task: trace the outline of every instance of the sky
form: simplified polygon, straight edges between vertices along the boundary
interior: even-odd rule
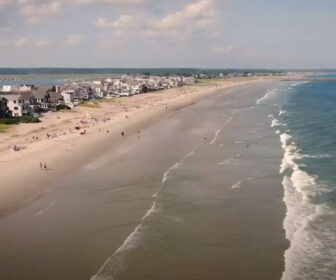
[[[221,68],[336,68],[336,36],[334,36],[336,1],[332,0],[171,0],[0,0],[0,67],[105,67],[109,68],[170,67]]]

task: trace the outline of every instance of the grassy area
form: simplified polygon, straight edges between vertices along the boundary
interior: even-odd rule
[[[113,104],[117,104],[120,103],[120,99],[118,98],[102,98],[104,99],[99,99],[99,101],[97,102],[104,103]]]
[[[62,109],[57,112],[68,113],[78,113],[78,110],[77,112],[74,108],[70,110],[66,109]]]
[[[12,118],[8,118],[0,119],[0,124],[9,125],[13,125],[21,123],[37,123],[41,122],[39,118],[31,117],[14,117]]]
[[[99,103],[100,102],[94,101],[91,101],[87,102],[80,104],[81,107],[92,108],[99,108],[101,107]]]
[[[224,83],[222,82],[226,80],[220,79],[200,79],[202,80],[198,80],[198,82],[193,84],[187,85],[185,86],[192,87],[203,87],[215,85],[220,83]]]
[[[0,133],[3,133],[7,131],[11,126],[9,125],[4,124],[0,124]]]

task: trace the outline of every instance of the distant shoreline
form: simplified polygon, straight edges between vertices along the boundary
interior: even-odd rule
[[[243,73],[247,72],[264,73],[286,73],[288,70],[274,69],[228,69],[201,68],[168,67],[166,68],[74,68],[40,67],[37,68],[0,68],[0,76],[7,75],[51,75],[58,74],[62,75],[75,74],[130,74],[145,73],[149,73],[153,75],[163,75],[168,74],[172,75],[179,74],[192,75],[199,74],[204,73],[202,74],[210,73],[208,74],[231,73]]]

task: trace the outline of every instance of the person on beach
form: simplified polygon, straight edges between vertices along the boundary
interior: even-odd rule
[[[47,166],[45,162],[44,165],[44,170],[47,170]]]
[[[127,120],[129,118],[127,114],[125,117]]]
[[[44,163],[40,162],[40,167],[41,171],[43,168],[43,164]]]
[[[123,132],[121,132],[121,136],[124,137],[125,135],[125,133]]]
[[[107,135],[109,132],[109,130],[107,130]]]
[[[204,142],[207,142],[207,138],[208,137],[204,136]]]

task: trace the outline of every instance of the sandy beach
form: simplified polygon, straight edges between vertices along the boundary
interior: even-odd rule
[[[284,213],[281,182],[278,172],[281,150],[277,137],[271,129],[267,117],[269,108],[254,110],[257,98],[262,98],[276,80],[253,79],[210,83],[94,104],[90,107],[81,107],[72,112],[63,112],[46,115],[40,124],[21,125],[0,136],[0,164],[2,169],[0,211],[0,277],[6,279],[47,279],[117,279],[136,279],[136,275],[149,279],[201,279],[216,275],[233,279],[244,279],[252,273],[261,276],[257,279],[279,279],[283,270],[283,253],[287,246],[282,228]],[[20,152],[13,152],[12,145],[25,147]],[[47,163],[48,170],[40,170],[39,162]],[[278,147],[271,151],[264,150],[265,145]],[[74,128],[78,123],[82,126],[78,132]],[[242,157],[244,164],[236,166]],[[160,204],[160,212],[155,208]],[[80,135],[86,129],[86,135]]]
[[[147,94],[134,96],[130,98],[110,99],[99,102],[91,103],[87,106],[80,106],[73,110],[55,113],[47,113],[39,124],[22,124],[12,127],[8,132],[0,134],[0,164],[2,171],[0,209],[0,215],[15,210],[19,201],[34,192],[36,187],[53,181],[63,174],[70,172],[84,162],[104,152],[104,143],[111,141],[119,142],[121,133],[133,134],[162,117],[168,113],[192,104],[199,100],[224,89],[247,83],[254,83],[266,78],[254,78],[252,79],[238,79],[231,81],[207,81],[197,85]],[[48,172],[39,172],[40,162],[47,164]],[[16,145],[23,150],[16,151],[12,148]],[[80,125],[80,130],[75,129],[76,125]],[[15,175],[18,169],[21,176]],[[85,131],[86,135],[79,134]]]

